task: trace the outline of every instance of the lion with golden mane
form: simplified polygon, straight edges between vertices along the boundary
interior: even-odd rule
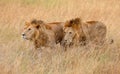
[[[95,44],[103,44],[104,40],[105,42],[106,34],[106,30],[107,30],[105,25],[101,22],[97,21],[89,21],[82,23],[80,18],[74,18],[76,19],[72,19],[70,20],[65,22],[64,29],[64,37],[62,43],[66,48],[66,46],[77,45],[81,45],[79,44],[85,45],[87,43],[91,42]]]
[[[62,22],[58,22],[48,23],[43,22],[45,21],[39,20],[33,20],[30,22],[26,22],[25,25],[24,29],[22,33],[22,37],[27,40],[31,40],[29,41],[33,42],[35,49],[43,47],[53,47],[55,44],[60,43],[61,43],[63,36],[63,28],[62,24],[61,26]]]

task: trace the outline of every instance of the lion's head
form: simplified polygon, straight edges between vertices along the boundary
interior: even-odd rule
[[[38,37],[40,29],[39,31],[40,26],[41,28],[40,24],[44,23],[40,20],[39,21],[35,20],[34,20],[30,22],[26,22],[24,28],[23,32],[22,33],[22,38],[26,39],[27,40],[32,40]]]
[[[70,27],[66,28],[64,30],[64,35],[63,42],[68,45],[70,45],[73,41],[74,37],[75,39],[76,34],[74,30]]]
[[[64,26],[64,36],[63,41],[62,41],[64,45],[69,45],[73,44],[73,41],[78,38],[76,37],[79,37],[79,34],[81,33],[79,33],[81,25],[81,21],[80,18],[76,18],[68,21],[67,20]]]

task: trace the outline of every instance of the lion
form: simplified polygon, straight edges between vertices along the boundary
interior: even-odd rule
[[[91,43],[98,44],[103,44],[104,41],[106,37],[106,29],[107,31],[106,27],[102,22],[98,21],[93,21],[81,22],[81,19],[79,18],[74,18],[76,19],[72,19],[70,20],[65,22],[64,27],[64,37],[62,43],[66,48],[66,46],[68,47],[72,45],[78,46],[79,45],[86,45],[86,43],[93,42]]]
[[[58,22],[46,23],[45,22],[41,20],[35,20],[37,19],[33,20],[30,22],[26,22],[25,25],[24,29],[22,33],[22,37],[25,39],[30,41],[33,42],[35,49],[43,47],[54,47],[54,45],[61,42],[63,37],[63,28],[62,24],[61,26],[62,22]]]

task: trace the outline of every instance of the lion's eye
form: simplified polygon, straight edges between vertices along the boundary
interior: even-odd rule
[[[64,33],[66,33],[65,31]]]
[[[30,30],[31,30],[31,28],[27,29]]]
[[[72,34],[72,32],[69,32],[69,34]]]

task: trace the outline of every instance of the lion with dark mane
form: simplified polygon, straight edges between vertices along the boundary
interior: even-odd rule
[[[95,44],[103,44],[104,41],[106,37],[106,26],[101,22],[97,21],[93,21],[81,22],[81,19],[79,18],[74,18],[76,19],[72,19],[68,21],[67,20],[64,26],[64,33],[63,44],[64,46],[79,45],[81,44],[84,45],[89,42],[91,42]]]
[[[62,24],[61,26],[62,22],[56,22],[50,23],[46,23],[41,20],[35,20],[37,19],[33,20],[30,22],[26,22],[25,25],[24,30],[22,34],[22,37],[27,40],[29,40],[34,43],[34,45],[35,49],[40,48],[43,46],[44,47],[53,47],[55,44],[60,43],[61,43],[63,36],[63,28]]]

